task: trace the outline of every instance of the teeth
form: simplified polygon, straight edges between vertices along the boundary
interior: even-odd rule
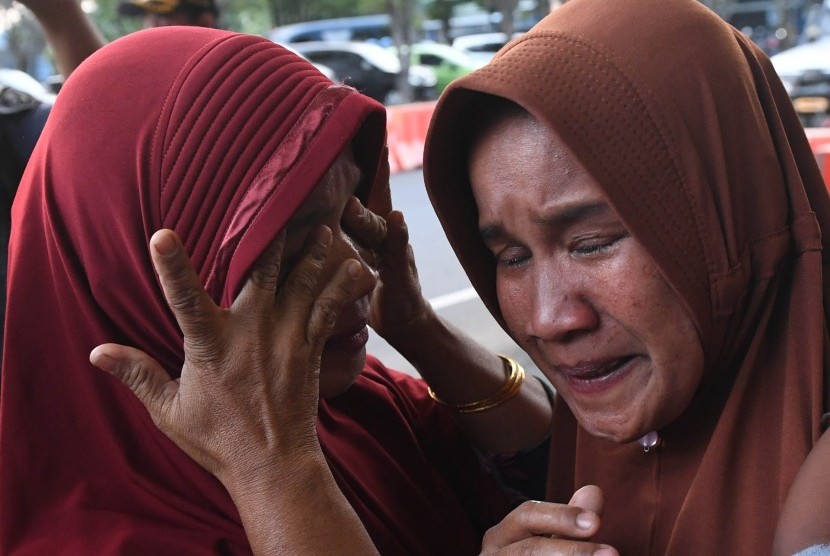
[[[622,358],[613,361],[602,367],[583,373],[575,373],[579,378],[588,380],[598,378],[607,375],[621,367],[625,363],[626,359]]]

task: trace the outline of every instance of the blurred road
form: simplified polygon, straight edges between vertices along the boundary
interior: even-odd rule
[[[515,358],[530,372],[539,372],[529,358],[498,325],[476,295],[445,237],[426,194],[421,170],[393,174],[391,184],[393,205],[404,213],[410,232],[410,240],[414,250],[423,292],[440,315],[461,328],[473,337],[495,351]],[[387,366],[413,374],[418,374],[409,363],[376,334],[372,333],[366,351],[379,357]]]

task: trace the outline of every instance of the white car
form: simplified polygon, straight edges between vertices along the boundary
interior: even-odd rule
[[[771,60],[776,71],[789,91],[795,86],[795,81],[806,72],[812,71],[830,74],[830,36],[825,36],[813,42],[790,48],[772,56]]]
[[[499,32],[485,33],[465,35],[460,36],[453,40],[452,46],[457,49],[468,54],[471,57],[483,63],[489,62],[496,53],[509,42],[507,34]],[[511,38],[516,38],[524,33],[514,33]]]
[[[398,57],[387,49],[376,44],[360,42],[327,42],[300,42],[289,45],[295,50],[312,62],[330,67],[340,79],[367,95],[383,103],[391,104],[397,100],[395,85],[396,76],[402,71]],[[415,100],[430,100],[436,98],[436,77],[434,71],[424,66],[410,65],[408,78]]]

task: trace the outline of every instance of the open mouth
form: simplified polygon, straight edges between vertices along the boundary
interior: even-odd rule
[[[556,370],[562,374],[574,390],[586,393],[595,393],[609,388],[625,377],[634,366],[638,357],[631,355],[603,362],[590,362],[582,363],[576,366],[557,366]]]

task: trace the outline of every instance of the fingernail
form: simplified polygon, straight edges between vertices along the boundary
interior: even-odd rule
[[[90,352],[89,360],[92,364],[104,371],[111,372],[116,366],[116,361],[97,347]]]
[[[593,514],[588,512],[583,512],[578,515],[576,519],[576,523],[579,528],[587,530],[593,527],[595,522],[595,518]]]
[[[611,547],[606,545],[604,545],[594,552],[594,556],[617,556],[617,552]]]
[[[169,257],[176,253],[178,246],[176,241],[172,234],[166,233],[157,236],[154,242],[154,247],[159,254],[165,257]]]

